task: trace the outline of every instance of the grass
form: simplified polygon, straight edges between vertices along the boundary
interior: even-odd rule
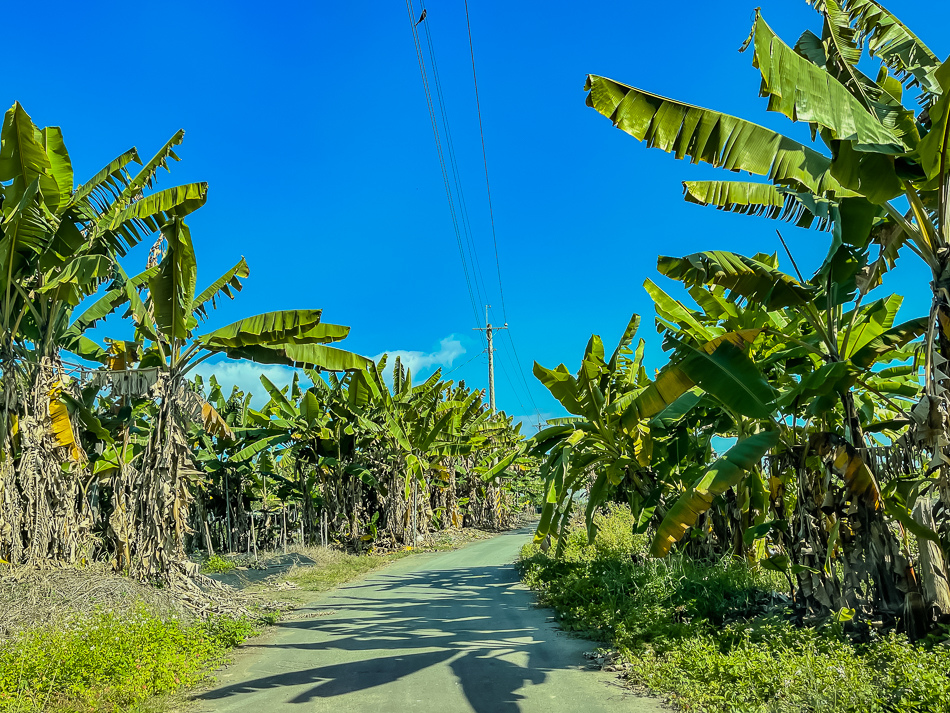
[[[830,623],[816,628],[797,627],[787,621],[780,592],[788,591],[780,577],[738,560],[699,564],[681,556],[658,560],[646,558],[647,540],[631,534],[634,523],[627,507],[614,507],[601,519],[599,537],[589,546],[584,529],[571,530],[562,560],[557,561],[530,544],[522,551],[521,568],[525,582],[538,592],[541,603],[555,608],[564,629],[581,632],[620,651],[631,682],[667,696],[680,709],[710,713],[732,711],[905,711],[950,712],[950,649],[943,645],[913,645],[903,635],[870,633],[870,643],[854,644]]]
[[[299,603],[306,603],[312,600],[312,594],[327,591],[385,565],[409,555],[411,551],[400,551],[383,555],[355,555],[328,548],[318,548],[297,549],[314,563],[309,565],[294,565],[279,577],[279,582],[290,582],[297,588],[280,592],[282,598],[289,598]]]
[[[94,613],[33,627],[0,644],[0,710],[20,713],[50,711],[77,713],[140,710],[147,699],[199,682],[207,676],[207,671],[221,663],[229,650],[256,632],[253,624],[246,619],[218,618],[189,623],[159,616],[143,606],[133,613],[119,614],[101,610]]]

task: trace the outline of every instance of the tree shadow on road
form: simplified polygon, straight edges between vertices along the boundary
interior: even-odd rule
[[[391,684],[433,667],[448,665],[469,705],[478,713],[517,713],[522,696],[517,692],[528,684],[543,684],[550,670],[578,667],[584,643],[573,640],[552,645],[559,632],[544,624],[546,614],[535,609],[532,595],[519,586],[513,567],[486,566],[446,570],[434,570],[397,575],[377,574],[357,584],[341,588],[321,604],[335,613],[330,616],[278,624],[287,631],[274,642],[248,646],[262,649],[258,667],[265,669],[268,661],[317,663],[332,660],[332,664],[281,672],[227,685],[196,696],[207,701],[246,695],[251,706],[254,692],[282,687],[308,687],[294,693],[291,704],[350,694]],[[445,691],[431,690],[430,696],[446,695]]]

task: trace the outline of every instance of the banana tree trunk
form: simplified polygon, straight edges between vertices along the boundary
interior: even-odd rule
[[[75,562],[87,546],[91,517],[81,493],[81,483],[88,478],[83,462],[84,456],[76,444],[72,426],[61,411],[58,429],[65,429],[58,438],[54,432],[52,405],[57,402],[57,392],[66,387],[60,359],[43,357],[31,372],[31,383],[18,424],[20,456],[16,469],[16,487],[12,493],[14,502],[11,514],[19,523],[9,533],[9,550],[21,552],[18,560],[35,566]],[[63,466],[69,464],[65,473]]]

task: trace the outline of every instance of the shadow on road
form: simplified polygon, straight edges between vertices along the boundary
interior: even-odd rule
[[[354,585],[341,588],[319,608],[336,610],[331,616],[278,624],[288,631],[275,642],[256,646],[269,651],[260,658],[299,662],[345,661],[326,665],[281,672],[211,690],[196,697],[207,700],[222,699],[285,686],[308,686],[289,701],[303,704],[317,698],[329,698],[383,686],[438,666],[449,666],[470,706],[478,713],[514,713],[519,711],[520,691],[525,685],[545,682],[549,670],[577,666],[582,642],[558,637],[558,632],[543,624],[546,614],[534,608],[532,595],[517,586],[518,579],[511,565],[425,571],[398,575],[378,574]],[[445,685],[451,678],[432,677],[433,685]]]

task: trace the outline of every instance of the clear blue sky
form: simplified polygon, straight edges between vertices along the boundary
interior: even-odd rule
[[[180,126],[188,132],[171,175],[160,175],[161,188],[198,179],[210,182],[209,203],[190,219],[199,259],[199,289],[245,255],[252,272],[236,302],[220,304],[211,326],[265,310],[322,307],[325,321],[353,326],[345,347],[370,356],[393,350],[411,351],[424,376],[441,361],[472,385],[486,385],[486,369],[442,184],[405,3],[350,2],[48,3],[41,14],[23,2],[5,9],[7,59],[2,102],[20,101],[38,125],[61,125],[80,182],[132,144],[147,158]],[[750,253],[779,250],[773,223],[687,205],[681,200],[680,180],[730,175],[687,164],[642,146],[584,105],[584,75],[598,73],[669,96],[733,113],[804,139],[808,131],[766,111],[750,54],[737,53],[751,26],[754,2],[608,3],[472,1],[470,9],[507,316],[534,402],[546,416],[563,412],[531,374],[533,359],[549,367],[564,362],[574,371],[590,333],[600,333],[610,350],[631,313],[642,313],[654,367],[663,364],[643,279],[655,278],[655,257],[714,248]],[[428,0],[428,19],[493,323],[503,321],[489,224],[463,0]],[[941,4],[893,0],[886,3],[942,57],[950,53],[949,8]],[[757,0],[767,21],[791,45],[805,27],[820,33],[819,16],[802,0]],[[497,346],[498,406],[519,417],[534,410],[504,335]],[[929,276],[906,256],[887,289],[908,294],[902,317],[927,309]],[[825,235],[784,227],[800,263],[815,268],[824,255]],[[143,268],[147,246],[130,256],[129,270]]]

